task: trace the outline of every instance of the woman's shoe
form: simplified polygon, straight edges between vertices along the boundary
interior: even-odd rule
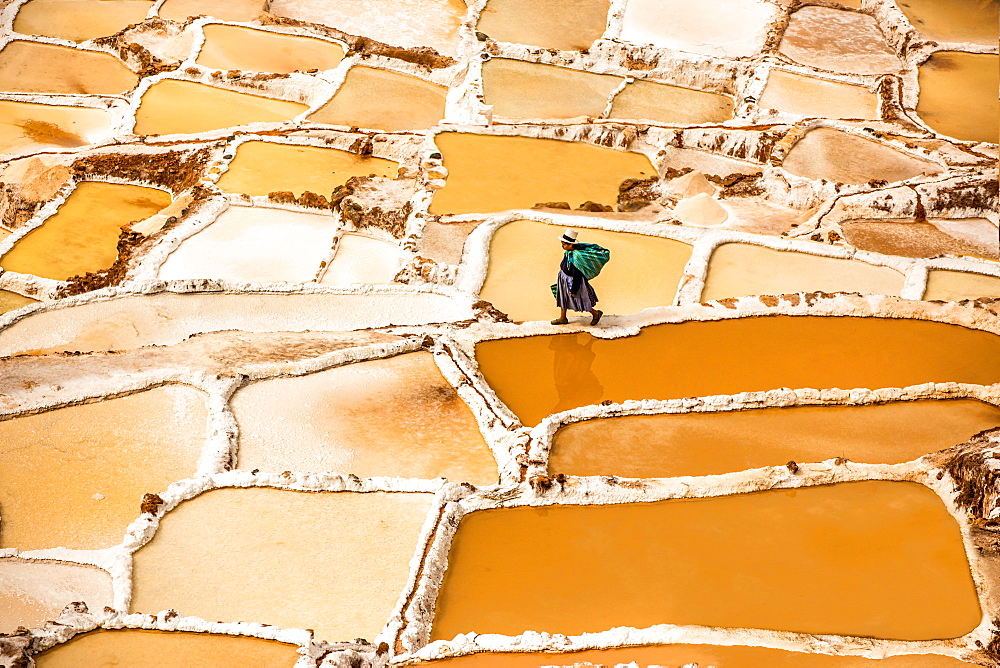
[[[549,324],[555,325],[559,325],[568,324],[568,319],[564,318],[558,318],[549,322],[551,323]]]
[[[593,326],[597,325],[600,321],[603,315],[603,311],[597,309],[597,313],[594,317],[593,315],[590,325]]]

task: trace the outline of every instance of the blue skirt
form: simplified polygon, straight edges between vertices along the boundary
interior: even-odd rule
[[[564,272],[560,271],[557,278],[556,289],[556,303],[558,307],[580,312],[588,312],[593,310],[598,300],[596,293],[590,283],[584,278],[579,292],[575,294],[571,292],[573,278]]]

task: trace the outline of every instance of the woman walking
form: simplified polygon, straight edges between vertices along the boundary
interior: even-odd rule
[[[554,325],[567,324],[567,310],[590,313],[592,317],[590,325],[597,325],[604,313],[594,307],[599,299],[589,280],[597,275],[611,256],[609,251],[595,244],[583,244],[577,242],[578,232],[568,228],[559,239],[564,252],[556,284],[551,287],[556,300],[556,304],[561,310],[561,316],[550,323]]]

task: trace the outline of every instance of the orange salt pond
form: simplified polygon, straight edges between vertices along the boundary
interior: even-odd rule
[[[915,158],[873,141],[843,132],[825,128],[819,128],[809,132],[793,146],[782,165],[785,169],[795,175],[817,180],[822,179],[848,184],[863,184],[873,180],[882,180],[892,182],[902,181],[919,175],[939,173],[942,169],[934,163]]]
[[[360,362],[300,377],[279,379],[247,385],[235,394],[231,403],[240,429],[238,467],[244,470],[354,473],[360,477],[391,476],[431,479],[441,477],[484,485],[497,483],[496,464],[470,409],[443,377],[429,352],[416,352],[378,360]]]
[[[1000,104],[996,92],[1000,85],[1000,57],[995,54],[980,54],[940,51],[935,53],[919,67],[918,79],[920,90],[916,111],[922,120],[936,132],[962,140],[997,143],[999,134],[997,119],[1000,114]]]
[[[904,281],[904,275],[890,268],[871,265],[855,260],[824,257],[803,253],[780,251],[750,244],[727,243],[716,248],[710,259],[701,301],[749,295],[778,295],[799,292],[852,292],[898,296]]]
[[[67,604],[82,601],[93,611],[100,611],[105,606],[111,606],[113,602],[111,578],[108,573],[94,566],[47,560],[26,560],[8,557],[0,560],[0,633],[14,633],[18,627],[39,628],[47,621],[56,619]]]
[[[758,105],[764,109],[774,109],[811,117],[866,119],[879,119],[879,101],[877,96],[865,87],[820,79],[775,69],[772,69]]]
[[[316,640],[341,641],[361,637],[372,639],[384,627],[405,585],[420,532],[434,499],[432,494],[327,492],[312,493],[264,488],[215,489],[184,502],[164,516],[152,541],[134,553],[132,611],[149,613],[172,608],[204,619],[228,621],[248,620],[283,627],[316,629]]]
[[[494,234],[490,247],[490,259],[487,275],[479,296],[516,320],[550,320],[559,314],[548,286],[555,282],[563,252],[556,239],[564,228],[533,221],[521,220],[502,225]],[[598,307],[610,313],[623,314],[636,312],[648,307],[672,305],[685,265],[691,254],[691,246],[682,242],[637,234],[581,229],[580,242],[600,244],[611,250],[613,259],[593,282],[600,300]]]
[[[725,95],[646,81],[637,81],[626,85],[624,89],[615,96],[610,113],[611,118],[641,119],[667,123],[692,124],[724,121],[733,118],[733,100]]]
[[[0,102],[0,153],[20,154],[51,147],[69,148],[82,146],[110,138],[111,116],[107,110],[85,107],[45,105],[5,100]]]
[[[923,300],[959,301],[965,299],[988,298],[1000,298],[1000,277],[974,273],[945,270],[931,270],[928,275],[927,285]]]
[[[555,434],[549,460],[549,472],[583,476],[608,475],[635,478],[712,475],[782,464],[788,461],[816,462],[838,457],[865,463],[901,463],[957,445],[983,430],[1000,427],[1000,408],[971,399],[965,400],[920,401],[860,406],[804,406],[723,412],[633,416],[600,419],[569,424]]]
[[[0,314],[26,306],[30,304],[37,303],[38,300],[5,290],[0,290]]]
[[[122,397],[53,410],[0,421],[0,492],[0,545],[24,550],[63,547],[78,549],[101,549],[120,543],[127,526],[139,516],[139,505],[144,493],[163,491],[170,483],[195,475],[207,427],[205,394],[188,386],[168,385]]]
[[[747,627],[816,634],[856,635],[905,640],[952,638],[967,634],[981,622],[981,613],[958,525],[932,490],[915,483],[869,481],[718,497],[617,505],[524,507],[474,512],[462,518],[449,555],[449,566],[438,597],[432,641],[470,632],[517,635],[529,630],[573,635],[624,626],[644,628],[663,623],[724,627]]]
[[[15,243],[14,247],[0,258],[0,266],[7,270],[59,280],[110,268],[118,256],[117,244],[122,229],[131,222],[142,220],[154,214],[169,204],[171,200],[169,193],[154,188],[98,182],[81,182],[55,214]],[[60,253],[53,253],[52,248],[60,248]]]
[[[793,12],[778,48],[782,54],[799,63],[830,71],[864,74],[875,74],[900,71],[902,65],[895,52],[885,39],[874,18],[866,14],[815,6],[808,6]]]
[[[482,12],[476,30],[484,33],[496,41],[517,43],[569,51],[586,50],[603,35],[606,28],[610,4],[608,0],[587,0],[583,3],[576,0],[558,0],[542,4],[529,0],[489,0]]]
[[[268,11],[273,14],[312,23],[318,23],[355,35],[363,35],[395,46],[412,47],[429,46],[441,54],[451,56],[455,54],[460,37],[459,28],[469,9],[462,0],[338,0],[334,2],[316,2],[312,0],[271,0],[268,4]]]
[[[640,667],[649,666],[680,668],[694,664],[719,668],[856,668],[955,668],[974,665],[950,657],[938,655],[905,655],[876,660],[853,656],[835,656],[803,653],[762,647],[696,645],[665,645],[659,646],[625,647],[603,650],[592,650],[568,653],[480,653],[462,657],[417,663],[412,665],[433,668],[539,668],[543,666],[615,665],[636,662]]]
[[[175,21],[182,22],[191,16],[207,15],[225,21],[253,21],[263,12],[267,10],[267,0],[165,0],[157,12],[160,17]]]
[[[482,372],[499,397],[526,425],[533,426],[549,414],[608,400],[619,402],[629,399],[670,399],[788,388],[858,388],[904,387],[929,382],[957,382],[990,385],[1000,380],[1000,336],[938,322],[878,318],[799,316],[775,316],[649,326],[636,337],[602,340],[581,332],[478,342],[475,353]],[[788,341],[811,343],[791,346],[780,344]]]
[[[195,62],[205,67],[226,70],[234,69],[262,72],[288,73],[299,70],[304,71],[310,69],[329,70],[337,66],[344,56],[344,49],[336,43],[314,38],[282,34],[238,26],[219,24],[204,25],[205,42]]]
[[[0,91],[66,94],[119,94],[134,88],[139,78],[119,60],[109,54],[79,50],[68,47],[24,41],[11,41],[0,52]]]
[[[494,58],[483,65],[483,88],[486,104],[493,106],[493,113],[497,116],[533,118],[571,118],[581,116],[600,117],[608,103],[609,96],[624,80],[620,77],[597,74],[547,65],[502,58]]]
[[[896,4],[907,17],[912,25],[926,37],[941,42],[971,42],[995,47],[998,39],[998,21],[1000,21],[1000,4],[995,0],[900,0]]]
[[[389,131],[408,130],[419,130],[436,125],[444,117],[447,88],[410,76],[370,67],[356,66],[350,69],[343,83],[331,100],[307,118],[312,122],[345,126],[380,129]]]
[[[241,668],[248,666],[292,668],[299,657],[297,646],[274,641],[242,636],[175,631],[167,632],[132,629],[99,630],[79,635],[34,657],[38,668],[77,668],[81,666],[97,667],[138,668]]]
[[[575,207],[588,200],[610,205],[617,201],[619,183],[628,178],[654,177],[656,171],[646,156],[592,145],[550,139],[443,132],[434,137],[444,157],[444,166],[450,171],[446,186],[435,194],[429,212],[434,215],[494,212],[514,208],[529,208],[538,202],[565,201]]]
[[[136,115],[135,134],[154,135],[182,133],[196,133],[259,122],[279,122],[291,119],[308,109],[307,105],[226,90],[202,84],[184,81],[162,80],[152,85],[143,95]],[[185,113],[178,113],[178,109],[183,109]]]
[[[112,35],[130,25],[142,22],[155,3],[153,0],[31,0],[19,8],[13,26],[14,31],[23,34],[56,37],[78,42],[82,42],[93,38]]]
[[[354,176],[368,176],[372,174],[390,178],[395,178],[399,166],[397,162],[336,149],[255,141],[241,143],[227,170],[218,181],[219,187],[225,191],[257,196],[277,191],[290,191],[299,198],[306,190],[328,197],[335,188]],[[274,170],[273,165],[283,165],[281,170]]]

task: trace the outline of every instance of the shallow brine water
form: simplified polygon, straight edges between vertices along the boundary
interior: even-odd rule
[[[99,630],[78,636],[35,657],[37,668],[76,668],[83,666],[94,668],[234,668],[250,666],[292,668],[298,658],[297,646],[249,637],[205,633],[167,632],[131,629]]]
[[[161,520],[154,539],[134,554],[132,610],[151,613],[170,608],[210,620],[238,621],[250,619],[275,626],[314,629],[318,639],[347,641],[357,637],[373,638],[383,628],[406,582],[418,537],[434,497],[428,494],[327,492],[311,493],[264,488],[212,490],[183,503]]]
[[[789,461],[816,462],[839,457],[865,463],[901,463],[954,446],[984,430],[1000,427],[1000,408],[974,400],[904,402],[864,406],[804,406],[723,412],[616,417],[580,422],[562,427],[554,436],[549,464],[549,472],[583,476],[606,475],[641,478],[710,475],[783,464]]]
[[[898,296],[904,281],[904,275],[890,268],[871,265],[855,260],[823,257],[809,254],[774,250],[761,246],[746,244],[727,243],[720,246],[714,251],[710,259],[701,301],[749,295],[777,295],[797,292],[836,291]]]
[[[1000,336],[939,322],[856,317],[778,316],[658,325],[645,328],[639,336],[606,340],[579,333],[483,341],[475,347],[481,372],[500,398],[529,427],[549,414],[608,400],[670,399],[785,388],[859,388],[903,387],[929,382],[962,382],[990,385],[1000,380]],[[815,342],[818,346],[792,345],[788,342]]]
[[[429,212],[436,215],[492,212],[515,208],[529,208],[538,203],[563,200],[575,208],[588,200],[614,206],[619,192],[619,184],[627,178],[646,178],[657,174],[647,156],[585,144],[548,139],[482,135],[467,133],[445,132],[435,135],[435,142],[444,156],[444,165],[449,171],[447,185],[435,194]]]
[[[959,637],[979,625],[981,614],[959,527],[932,490],[914,483],[869,481],[718,497],[616,505],[527,507],[474,512],[462,518],[449,555],[449,567],[439,595],[431,639],[448,639],[467,632],[517,635],[530,630],[572,635],[624,626],[644,628],[663,623],[758,628],[800,632],[917,640]]]
[[[240,430],[238,468],[278,472],[283,470],[352,473],[362,477],[393,476],[431,479],[441,477],[478,484],[494,484],[497,478],[496,465],[470,409],[441,374],[429,353],[415,352],[384,359],[361,362],[305,376],[254,383],[236,392],[232,404]]]
[[[320,39],[275,33],[238,26],[214,24],[204,26],[205,41],[196,62],[204,67],[225,70],[232,69],[284,73],[313,69],[328,70],[337,66],[344,56],[344,49],[338,44]]]
[[[0,266],[7,270],[59,280],[110,268],[118,256],[117,246],[122,229],[130,223],[148,218],[171,203],[170,193],[153,188],[98,182],[81,182],[77,186],[57,212],[15,243],[14,247],[0,258]],[[61,250],[57,253],[53,252],[54,247]]]
[[[138,517],[143,494],[164,491],[172,482],[195,475],[207,429],[206,395],[188,386],[169,385],[119,398],[53,410],[0,421],[0,546],[24,550],[63,547],[78,549],[102,549],[122,542],[127,526]]]
[[[144,93],[136,115],[135,134],[154,135],[203,132],[258,122],[277,122],[289,120],[308,109],[308,105],[227,90],[193,82],[169,80],[163,80],[154,84]],[[185,110],[183,114],[176,113],[180,106]]]

